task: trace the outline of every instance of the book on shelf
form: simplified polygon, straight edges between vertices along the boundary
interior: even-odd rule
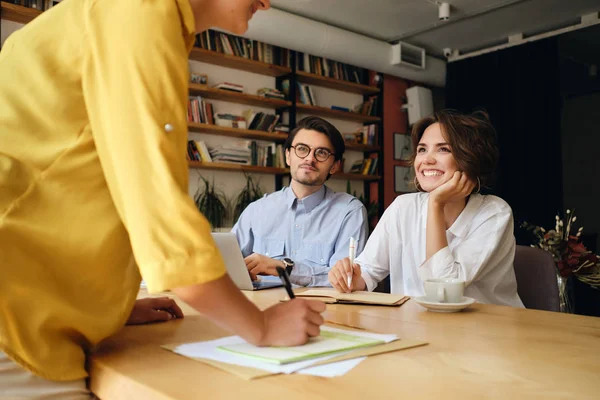
[[[216,84],[212,87],[222,90],[227,90],[240,93],[243,93],[245,90],[243,85],[236,84],[228,82],[221,82]]]
[[[215,116],[215,124],[220,126],[243,129],[247,129],[247,124],[245,119],[243,116],[239,116],[227,113],[216,113]]]
[[[239,141],[237,142],[229,143],[224,145],[220,145],[210,150],[210,155],[214,162],[220,162],[247,165],[251,165],[251,151],[245,144],[246,141]]]
[[[272,88],[268,88],[264,87],[257,90],[257,95],[261,97],[277,99],[284,100],[285,98],[285,94],[280,91],[276,89]]]
[[[350,112],[353,111],[348,108],[339,106],[332,105],[331,108],[333,110],[348,112]]]
[[[335,79],[347,81],[360,84],[366,84],[366,70],[362,68],[316,56],[305,53],[299,52],[297,54],[297,70]]]
[[[312,89],[310,85],[304,85],[299,82],[296,82],[297,86],[296,93],[296,100],[299,101],[303,104],[317,106],[316,98]],[[289,88],[290,84],[289,80],[283,80],[282,83],[282,90],[288,100],[291,100]]]
[[[378,140],[377,138],[378,128],[378,124],[371,124],[360,127],[357,131],[348,133],[343,133],[343,137],[347,145],[348,144],[361,144],[374,146],[377,145]]]
[[[280,119],[279,115],[270,114],[261,112],[256,112],[252,109],[248,109],[244,114],[245,120],[249,130],[257,130],[269,132],[273,132],[274,129]]]
[[[351,166],[349,170],[349,174],[350,173],[360,174],[362,171],[364,160],[361,159],[354,162]]]
[[[212,30],[208,30],[196,35],[195,46],[201,48],[247,59],[257,61],[283,66],[291,68],[291,56],[292,54],[290,50],[258,41],[241,37]]]
[[[274,130],[278,132],[288,133],[290,132],[290,128],[289,125],[280,123],[275,126]]]
[[[212,162],[212,159],[206,146],[204,141],[188,140],[187,147],[187,153],[186,158],[191,161]]]
[[[379,101],[378,96],[371,96],[368,100],[356,105],[353,110],[357,113],[362,115],[373,116],[378,116],[378,105]]]
[[[215,124],[215,119],[214,112],[212,104],[204,101],[201,96],[190,96],[188,99],[188,122],[202,123],[207,124]]]
[[[376,175],[378,162],[378,154],[371,154],[371,156],[367,158],[355,161],[351,166],[348,172],[353,174],[370,175]]]

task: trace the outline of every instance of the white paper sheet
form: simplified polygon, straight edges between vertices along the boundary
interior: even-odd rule
[[[348,372],[359,364],[368,357],[365,356],[347,360],[321,365],[309,367],[296,372],[300,374],[331,378],[332,377],[342,376]]]
[[[224,351],[218,349],[219,346],[230,345],[242,343],[246,343],[245,340],[238,336],[232,336],[210,341],[190,343],[177,346],[173,351],[178,354],[193,358],[202,358],[226,363],[254,368],[274,373],[280,373],[289,374],[306,368],[320,361],[329,359],[346,353],[338,353],[331,355],[283,365],[279,365],[248,358]],[[387,343],[397,340],[397,336],[393,334],[379,334],[367,332],[351,331],[324,326],[320,329],[338,332],[352,333],[359,336],[378,339]]]

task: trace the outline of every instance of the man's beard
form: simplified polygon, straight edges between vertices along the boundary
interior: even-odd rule
[[[315,168],[317,174],[314,178],[304,177],[300,178],[298,172],[301,168],[301,166],[300,165],[293,175],[292,173],[292,179],[296,181],[301,184],[308,186],[317,186],[322,185],[325,181],[320,178],[319,172],[320,172],[317,168],[312,165],[309,165],[313,168]]]

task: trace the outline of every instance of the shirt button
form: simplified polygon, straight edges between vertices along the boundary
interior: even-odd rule
[[[294,226],[297,228],[300,226],[297,224]]]
[[[172,132],[174,128],[172,124],[168,123],[166,124],[165,124],[164,128],[166,132]]]
[[[320,262],[323,262],[325,260],[322,258],[321,257]]]

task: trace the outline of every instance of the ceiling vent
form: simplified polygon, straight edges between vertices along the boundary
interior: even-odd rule
[[[391,65],[398,65],[407,66],[418,69],[425,69],[426,58],[426,54],[425,50],[419,47],[400,42],[399,43],[391,46]]]

